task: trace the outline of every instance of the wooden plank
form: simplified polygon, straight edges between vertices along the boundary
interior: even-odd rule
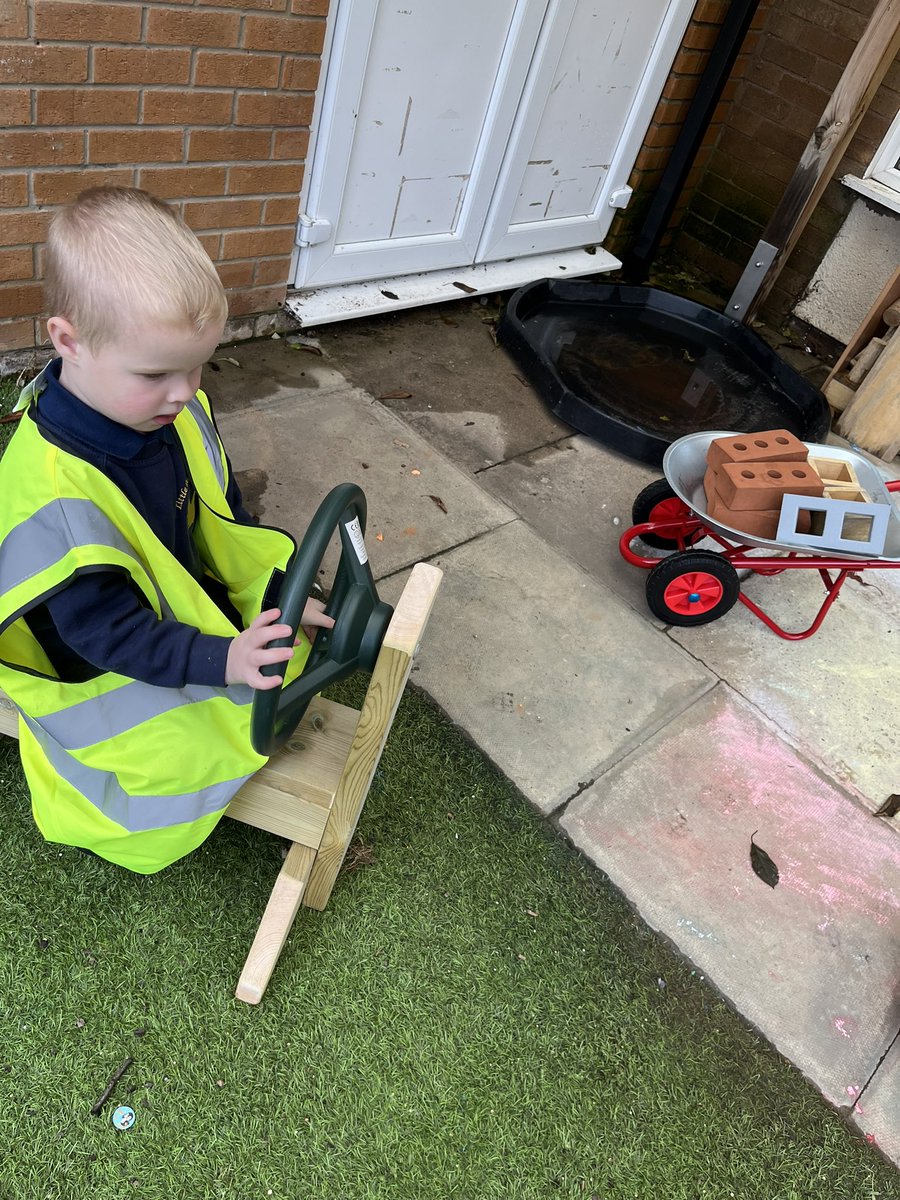
[[[319,846],[353,742],[360,713],[355,709],[318,697],[312,701],[293,737],[259,772],[246,782],[228,807],[227,816],[308,846]]]
[[[257,1004],[261,1000],[302,901],[316,853],[309,848],[295,843],[289,850],[283,866],[277,878],[241,974],[235,994],[237,998],[250,1004]]]
[[[0,734],[12,737],[18,738],[18,713],[8,696],[0,689]]]
[[[890,461],[900,452],[900,335],[894,332],[866,377],[857,389],[855,397],[842,414],[837,430],[842,436],[871,453]]]
[[[431,612],[442,575],[440,570],[427,564],[418,564],[413,570],[396,607],[374,669],[342,780],[303,901],[304,905],[321,910],[326,906],[357,823],[406,683],[415,653]]]
[[[823,386],[823,392],[829,384],[874,336],[880,334],[885,326],[884,313],[892,304],[900,299],[900,266],[898,266],[884,286],[860,325],[832,369]]]
[[[900,0],[880,0],[849,61],[807,145],[783,196],[760,239],[778,249],[776,256],[745,313],[744,322],[749,322],[766,298],[783,266],[789,257],[884,77],[900,50]]]

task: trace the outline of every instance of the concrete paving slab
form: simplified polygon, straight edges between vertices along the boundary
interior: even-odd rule
[[[280,526],[301,537],[321,500],[335,484],[346,481],[360,483],[368,501],[367,549],[376,579],[510,521],[514,515],[384,407],[326,367],[311,368],[320,385],[313,391],[276,393],[219,416],[220,430],[249,507],[263,522]],[[334,554],[326,560],[325,576],[333,569]]]
[[[650,622],[662,627],[650,613],[645,600],[645,572],[624,562],[618,550],[618,539],[631,522],[632,501],[649,482],[662,477],[662,470],[629,460],[579,434],[480,472],[479,479],[483,486],[517,512],[535,531],[551,545],[563,551],[591,575],[603,581]],[[663,554],[647,548],[647,555]]]
[[[771,718],[791,740],[841,784],[857,790],[872,808],[878,808],[889,795],[900,790],[897,767],[900,750],[896,710],[896,689],[900,656],[900,572],[870,572],[847,582],[819,631],[805,642],[790,643],[778,637],[740,604],[718,621],[694,629],[672,628],[670,636]],[[825,594],[816,572],[790,571],[775,577],[752,577],[742,583],[747,595],[787,629],[801,630],[809,626]]]
[[[519,368],[493,340],[492,329],[501,312],[493,297],[487,306],[474,301],[425,307],[400,313],[323,327],[316,333],[329,362],[353,382],[384,402],[462,468],[473,472],[571,434],[573,430],[556,419],[522,376]]]
[[[868,1142],[876,1147],[896,1165],[900,1167],[900,1036],[898,1036],[868,1086],[858,1097],[851,1114],[851,1122],[865,1137]],[[900,987],[895,1004],[900,1011]]]
[[[278,339],[267,338],[219,348],[212,361],[204,370],[202,386],[210,397],[217,415],[242,409],[249,404],[273,399],[287,392],[302,390],[317,391],[323,383],[322,372],[316,369],[324,365],[323,358],[309,352],[293,349],[284,336]],[[335,372],[324,375],[324,383],[329,386]]]
[[[433,559],[446,572],[419,659],[415,679],[541,811],[548,814],[691,703],[715,682],[712,676],[641,619],[609,589],[588,576],[517,521]],[[394,577],[379,590],[392,603],[406,580]]]
[[[835,1106],[849,1107],[870,1078],[900,1026],[896,987],[900,972],[900,947],[895,936],[900,910],[900,843],[894,834],[781,739],[779,733],[722,684],[685,711],[568,806],[559,822],[577,846],[621,888],[651,926],[665,934],[783,1054],[795,1063]],[[771,888],[752,871],[750,857],[751,837],[777,864],[780,880]]]

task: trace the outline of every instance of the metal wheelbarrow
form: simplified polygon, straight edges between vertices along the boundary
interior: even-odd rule
[[[707,513],[703,482],[709,445],[716,438],[730,436],[732,431],[703,431],[677,440],[666,451],[663,462],[665,478],[649,484],[634,500],[631,526],[620,536],[619,551],[630,564],[650,570],[646,583],[647,604],[654,615],[669,625],[698,626],[722,617],[739,601],[782,638],[797,642],[816,633],[848,577],[870,569],[900,569],[900,512],[891,495],[900,492],[900,480],[886,481],[868,459],[850,450],[807,442],[806,446],[815,458],[850,464],[867,493],[891,506],[883,554],[876,558],[797,547],[752,536],[712,520]],[[817,570],[827,593],[811,625],[800,633],[785,630],[742,591],[739,570],[773,577],[787,570]],[[631,547],[636,538],[653,548],[671,551],[665,558],[643,556]],[[704,538],[719,544],[720,551],[694,548]]]

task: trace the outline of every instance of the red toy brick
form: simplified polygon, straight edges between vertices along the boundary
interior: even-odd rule
[[[707,464],[717,470],[726,462],[735,463],[805,461],[808,455],[807,447],[785,428],[742,435],[741,434],[712,440],[707,453]]]
[[[765,463],[737,463],[725,462],[716,473],[716,491],[724,504],[732,510],[777,510],[780,506],[781,497],[788,493],[820,498],[825,490],[822,480],[808,463],[796,461],[774,461]]]

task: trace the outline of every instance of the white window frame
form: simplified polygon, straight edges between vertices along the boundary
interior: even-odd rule
[[[897,164],[900,160],[900,111],[894,120],[869,167],[865,174],[865,178],[872,178],[877,182],[900,192],[900,169]]]
[[[900,213],[900,160],[900,113],[899,111],[863,176],[848,175],[843,177],[842,182],[851,189],[895,212]]]

